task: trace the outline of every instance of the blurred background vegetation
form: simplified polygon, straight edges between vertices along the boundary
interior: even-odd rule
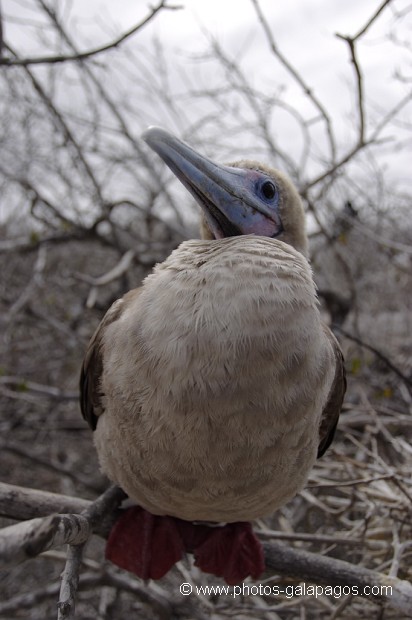
[[[312,263],[325,317],[334,327],[344,349],[349,379],[348,392],[335,444],[313,472],[308,489],[259,529],[291,534],[313,533],[304,547],[383,571],[391,569],[399,544],[411,541],[412,436],[412,229],[411,216],[412,86],[411,39],[412,7],[403,1],[369,2],[370,12],[339,35],[340,70],[323,53],[322,79],[315,90],[303,62],[312,55],[319,61],[315,38],[289,38],[301,57],[284,53],[277,39],[277,8],[266,2],[248,1],[249,20],[240,37],[232,27],[230,39],[199,27],[197,52],[186,41],[185,29],[176,48],[179,17],[189,10],[185,2],[133,3],[134,20],[122,27],[96,4],[90,17],[80,17],[69,1],[3,0],[0,70],[0,286],[1,327],[0,350],[0,432],[2,482],[94,499],[108,484],[99,471],[90,433],[79,413],[77,379],[84,348],[110,303],[136,285],[183,240],[197,235],[198,209],[139,138],[149,124],[160,124],[216,160],[229,162],[244,157],[263,160],[287,172],[299,188],[307,211]],[[140,611],[141,617],[206,618],[400,618],[370,599],[270,600],[183,599],[173,587],[185,576],[200,583],[206,578],[185,563],[163,582],[147,586],[153,598],[145,600],[128,580],[116,581],[117,572],[103,565],[101,543],[94,539],[84,563],[86,574],[103,575],[100,588],[84,588],[78,597],[79,618],[122,618]],[[54,618],[56,594],[46,588],[59,580],[64,553],[52,553],[0,575],[0,618]],[[407,543],[395,561],[398,576],[412,579]],[[330,545],[315,539],[320,533],[358,542]],[[348,105],[342,109],[339,93],[333,91],[337,72]],[[155,597],[170,603],[156,608]],[[318,3],[317,14],[321,22],[323,1]],[[378,54],[379,67],[367,60]],[[4,515],[3,526],[13,522]]]

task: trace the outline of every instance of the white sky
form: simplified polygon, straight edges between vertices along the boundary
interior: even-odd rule
[[[337,119],[337,131],[344,140],[349,126],[353,127],[354,77],[346,44],[335,36],[336,32],[353,35],[381,4],[381,0],[292,0],[288,2],[261,0],[260,4],[272,28],[276,41],[282,52],[301,74],[323,103]],[[202,30],[208,29],[234,58],[241,60],[243,68],[257,85],[264,83],[285,84],[286,90],[285,98],[294,106],[307,105],[301,92],[274,60],[257,20],[250,0],[168,0],[184,7],[181,11],[163,12],[132,41],[132,45],[140,46],[157,34],[163,41],[172,64],[184,63],[183,56],[204,52],[208,46]],[[397,70],[412,75],[412,53],[389,44],[385,38],[395,22],[394,10],[389,6],[359,46],[359,54],[365,76],[365,87],[368,91],[370,105],[367,120],[373,119],[374,109],[396,102],[410,87],[394,82],[393,75]],[[71,21],[71,30],[77,32],[77,39],[91,46],[109,41],[112,36],[129,28],[147,14],[149,0],[56,0],[48,1],[60,10],[65,10]],[[395,162],[392,155],[387,165],[395,170],[401,184],[410,184],[410,156],[411,138],[405,138],[409,152],[399,153]],[[35,0],[2,0],[4,16],[25,17],[36,4]],[[6,36],[9,41],[19,41],[19,49],[26,48],[26,53],[35,53],[29,38],[24,36],[21,24],[7,24]],[[400,32],[405,41],[412,41],[412,19],[410,14],[401,24]],[[396,0],[391,4],[398,12],[407,7],[410,0]],[[412,123],[412,111],[410,106],[403,114],[403,121]],[[385,149],[380,156],[385,160]]]
[[[260,4],[268,20],[281,51],[299,71],[327,108],[333,110],[335,117],[340,117],[341,126],[337,128],[344,137],[349,122],[353,125],[354,76],[350,63],[347,45],[336,37],[335,33],[354,35],[361,28],[381,4],[381,0],[292,0],[288,2],[261,0]],[[149,37],[156,31],[167,44],[172,59],[174,54],[177,63],[182,61],[178,52],[193,53],[206,50],[206,42],[201,33],[202,28],[212,32],[226,50],[230,50],[234,58],[240,58],[249,75],[258,83],[264,80],[278,82],[284,80],[291,105],[296,105],[302,97],[301,93],[275,62],[257,20],[250,0],[176,0],[176,4],[184,6],[183,10],[165,13],[145,30],[142,37]],[[359,45],[358,52],[365,76],[365,85],[374,108],[395,103],[410,87],[394,83],[393,76],[396,71],[412,74],[412,56],[400,48],[396,49],[386,39],[389,31],[396,24],[394,9],[399,12],[408,6],[408,0],[398,0],[392,4],[394,8],[388,7]],[[121,28],[130,27],[145,11],[146,1],[124,0],[108,1],[90,0],[86,4],[89,15],[95,17],[97,10],[105,22],[108,17]],[[410,158],[401,153],[393,166],[402,183],[410,184]],[[402,24],[400,31],[405,41],[412,41],[412,20],[410,15]],[[86,3],[80,0],[74,0],[73,13],[84,11]],[[403,116],[404,120],[412,122],[412,111],[410,106]],[[374,110],[370,109],[367,118],[372,118]],[[385,162],[390,168],[392,162]]]

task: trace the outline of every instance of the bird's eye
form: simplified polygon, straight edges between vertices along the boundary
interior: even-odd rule
[[[274,184],[270,181],[265,181],[262,186],[262,191],[263,195],[266,199],[270,200],[274,198],[276,194],[276,188]]]

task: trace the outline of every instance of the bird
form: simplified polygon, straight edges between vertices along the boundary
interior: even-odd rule
[[[136,503],[115,523],[107,543],[106,558],[144,578],[161,578],[186,551],[193,552],[197,566],[234,584],[250,575],[256,579],[264,568],[263,550],[249,522],[274,513],[301,491],[317,458],[323,455],[333,440],[346,387],[343,354],[336,338],[321,319],[317,294],[309,261],[304,208],[296,188],[283,172],[253,160],[239,160],[227,165],[217,164],[162,128],[150,126],[141,138],[170,168],[201,208],[200,238],[184,241],[144,279],[141,286],[125,294],[110,307],[91,339],[83,361],[80,382],[82,414],[94,432],[94,442],[102,471]]]

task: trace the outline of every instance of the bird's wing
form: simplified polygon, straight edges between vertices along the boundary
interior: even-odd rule
[[[322,414],[319,435],[318,459],[323,455],[332,442],[337,425],[346,388],[346,379],[343,355],[339,343],[333,334],[327,326],[323,325],[324,332],[333,348],[335,360],[335,373],[331,388],[325,405]]]
[[[104,413],[104,409],[102,399],[104,395],[101,384],[104,360],[103,350],[104,338],[107,327],[121,317],[124,311],[129,305],[140,294],[141,288],[130,291],[120,299],[113,303],[98,326],[88,345],[81,369],[80,380],[80,403],[82,415],[93,431],[96,429],[98,417]]]

